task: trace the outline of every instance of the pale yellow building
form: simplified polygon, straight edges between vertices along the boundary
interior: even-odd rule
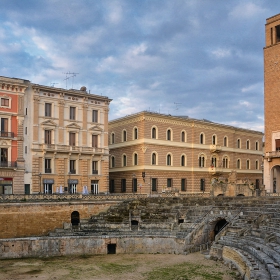
[[[79,90],[57,88],[34,84],[30,83],[25,93],[24,124],[24,146],[25,174],[24,181],[25,187],[31,193],[44,193],[48,194],[55,193],[94,193],[107,192],[109,175],[108,170],[109,159],[108,144],[108,116],[109,104],[111,100],[107,97],[88,93],[84,87]]]

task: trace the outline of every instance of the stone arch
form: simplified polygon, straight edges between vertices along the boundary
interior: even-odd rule
[[[80,215],[78,211],[73,211],[71,214],[71,222],[72,226],[78,226],[80,222]]]
[[[280,192],[280,165],[275,165],[271,168],[270,173],[270,185],[268,189],[270,192],[275,193]]]
[[[214,218],[209,221],[208,230],[208,242],[212,242],[214,241],[216,236],[228,223],[228,219],[227,215],[219,215],[221,216],[212,217]]]

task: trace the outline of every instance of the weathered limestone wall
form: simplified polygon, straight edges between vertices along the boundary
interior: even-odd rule
[[[116,244],[116,253],[151,253],[174,254],[184,254],[184,240],[180,239],[159,237],[124,237],[118,238],[96,237],[40,237],[38,238],[4,239],[0,240],[0,259],[14,258],[33,257],[63,256],[68,255],[99,254],[107,254],[107,244]]]
[[[109,207],[118,203],[120,203],[116,201],[112,202],[108,201],[104,202],[35,202],[29,203],[25,202],[21,203],[6,203],[0,204],[0,239],[7,238],[26,237],[47,235],[48,233],[56,228],[62,228],[64,222],[69,223],[71,222],[71,213],[74,211],[78,211],[80,215],[80,219],[86,219],[103,211],[106,211]]]

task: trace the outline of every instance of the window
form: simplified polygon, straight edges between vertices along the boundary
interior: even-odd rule
[[[136,128],[134,128],[134,140],[138,139],[138,129]]]
[[[171,131],[169,128],[167,131],[166,138],[168,141],[171,141]]]
[[[228,159],[229,158],[225,157],[223,159],[223,168],[228,168]]]
[[[76,118],[76,107],[70,107],[70,116],[69,116],[71,120],[75,120]]]
[[[250,160],[247,160],[246,163],[246,169],[250,169]]]
[[[275,139],[275,141],[276,151],[280,151],[280,139]]]
[[[246,149],[250,149],[250,141],[248,139],[246,142]]]
[[[114,168],[115,166],[115,158],[113,155],[111,158],[111,167]]]
[[[216,167],[217,165],[217,159],[214,155],[211,159],[211,167]]]
[[[237,161],[237,169],[241,169],[241,162],[239,158]]]
[[[70,171],[69,169],[70,174],[76,174],[76,160],[70,160],[69,164],[70,168]]]
[[[157,178],[152,178],[152,191],[155,192],[157,191]]]
[[[205,159],[204,155],[200,155],[202,156],[199,156],[199,167],[205,167]]]
[[[186,191],[186,182],[187,182],[185,178],[182,178],[181,181],[181,191]]]
[[[137,192],[137,178],[133,178],[132,181],[132,190],[134,193]]]
[[[217,137],[218,136],[214,135],[212,137],[212,145],[216,145],[217,143]]]
[[[123,130],[123,142],[127,141],[127,134],[126,130]]]
[[[204,192],[205,190],[205,179],[201,178],[203,179],[200,179],[200,191]]]
[[[186,166],[186,159],[185,155],[182,155],[181,158],[181,166]]]
[[[167,178],[167,187],[170,188],[172,187],[172,178]]]
[[[181,142],[186,142],[186,135],[185,131],[182,131],[181,134]]]
[[[259,142],[257,140],[255,143],[255,150],[259,150]]]
[[[45,173],[52,173],[51,166],[51,159],[49,159],[45,158]]]
[[[92,147],[97,148],[98,146],[98,135],[92,135]]]
[[[127,166],[127,159],[126,155],[123,155],[123,165],[124,167]]]
[[[1,118],[1,132],[8,132],[8,118]],[[1,135],[3,135],[2,133]]]
[[[152,165],[156,165],[157,163],[157,157],[156,153],[152,153]]]
[[[51,117],[52,115],[52,109],[51,111],[52,107],[52,104],[50,103],[45,103],[45,116],[47,117]]]
[[[257,159],[255,162],[255,169],[258,170],[259,168],[259,161]]]
[[[8,162],[8,149],[6,148],[0,148],[0,156],[1,164],[0,166],[3,167],[7,166]]]
[[[98,174],[98,161],[92,161],[92,174]]]
[[[115,191],[115,183],[114,179],[111,179],[109,185],[109,191],[110,193],[114,193]]]
[[[52,144],[52,136],[51,138],[52,134],[52,131],[50,130],[45,130],[45,144]]]
[[[153,127],[152,130],[152,139],[156,139],[157,137],[157,131],[155,127]]]
[[[115,142],[115,134],[113,132],[111,135],[111,144],[114,144]]]
[[[202,132],[200,135],[200,142],[198,143],[203,144],[204,144],[205,138],[204,140],[204,135]]]
[[[167,156],[166,163],[169,167],[170,166],[172,165],[171,160],[171,155],[169,154]]]
[[[7,98],[1,98],[1,106],[5,107],[9,107],[9,99]]]
[[[93,110],[92,113],[92,122],[98,123],[98,111],[97,110]]]
[[[241,140],[239,139],[237,139],[237,148],[241,148]]]
[[[134,165],[138,165],[138,154],[136,153],[135,152],[133,156],[134,164]]]
[[[69,132],[69,145],[72,146],[76,146],[76,133],[72,132]]]
[[[224,138],[224,144],[223,144],[226,148],[228,145],[228,139],[226,135]]]
[[[126,192],[126,179],[121,179],[121,192]]]

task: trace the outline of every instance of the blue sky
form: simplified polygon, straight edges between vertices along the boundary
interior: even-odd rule
[[[180,115],[263,131],[263,64],[264,26],[267,18],[280,13],[280,0],[237,0],[233,1],[215,0],[66,0],[1,0],[0,19],[0,75],[27,79],[34,83],[62,88],[66,88],[65,72],[78,73],[74,78],[68,80],[67,88],[86,86],[91,93],[105,95],[112,99],[110,107],[110,120],[144,110],[148,110],[167,114]]]

